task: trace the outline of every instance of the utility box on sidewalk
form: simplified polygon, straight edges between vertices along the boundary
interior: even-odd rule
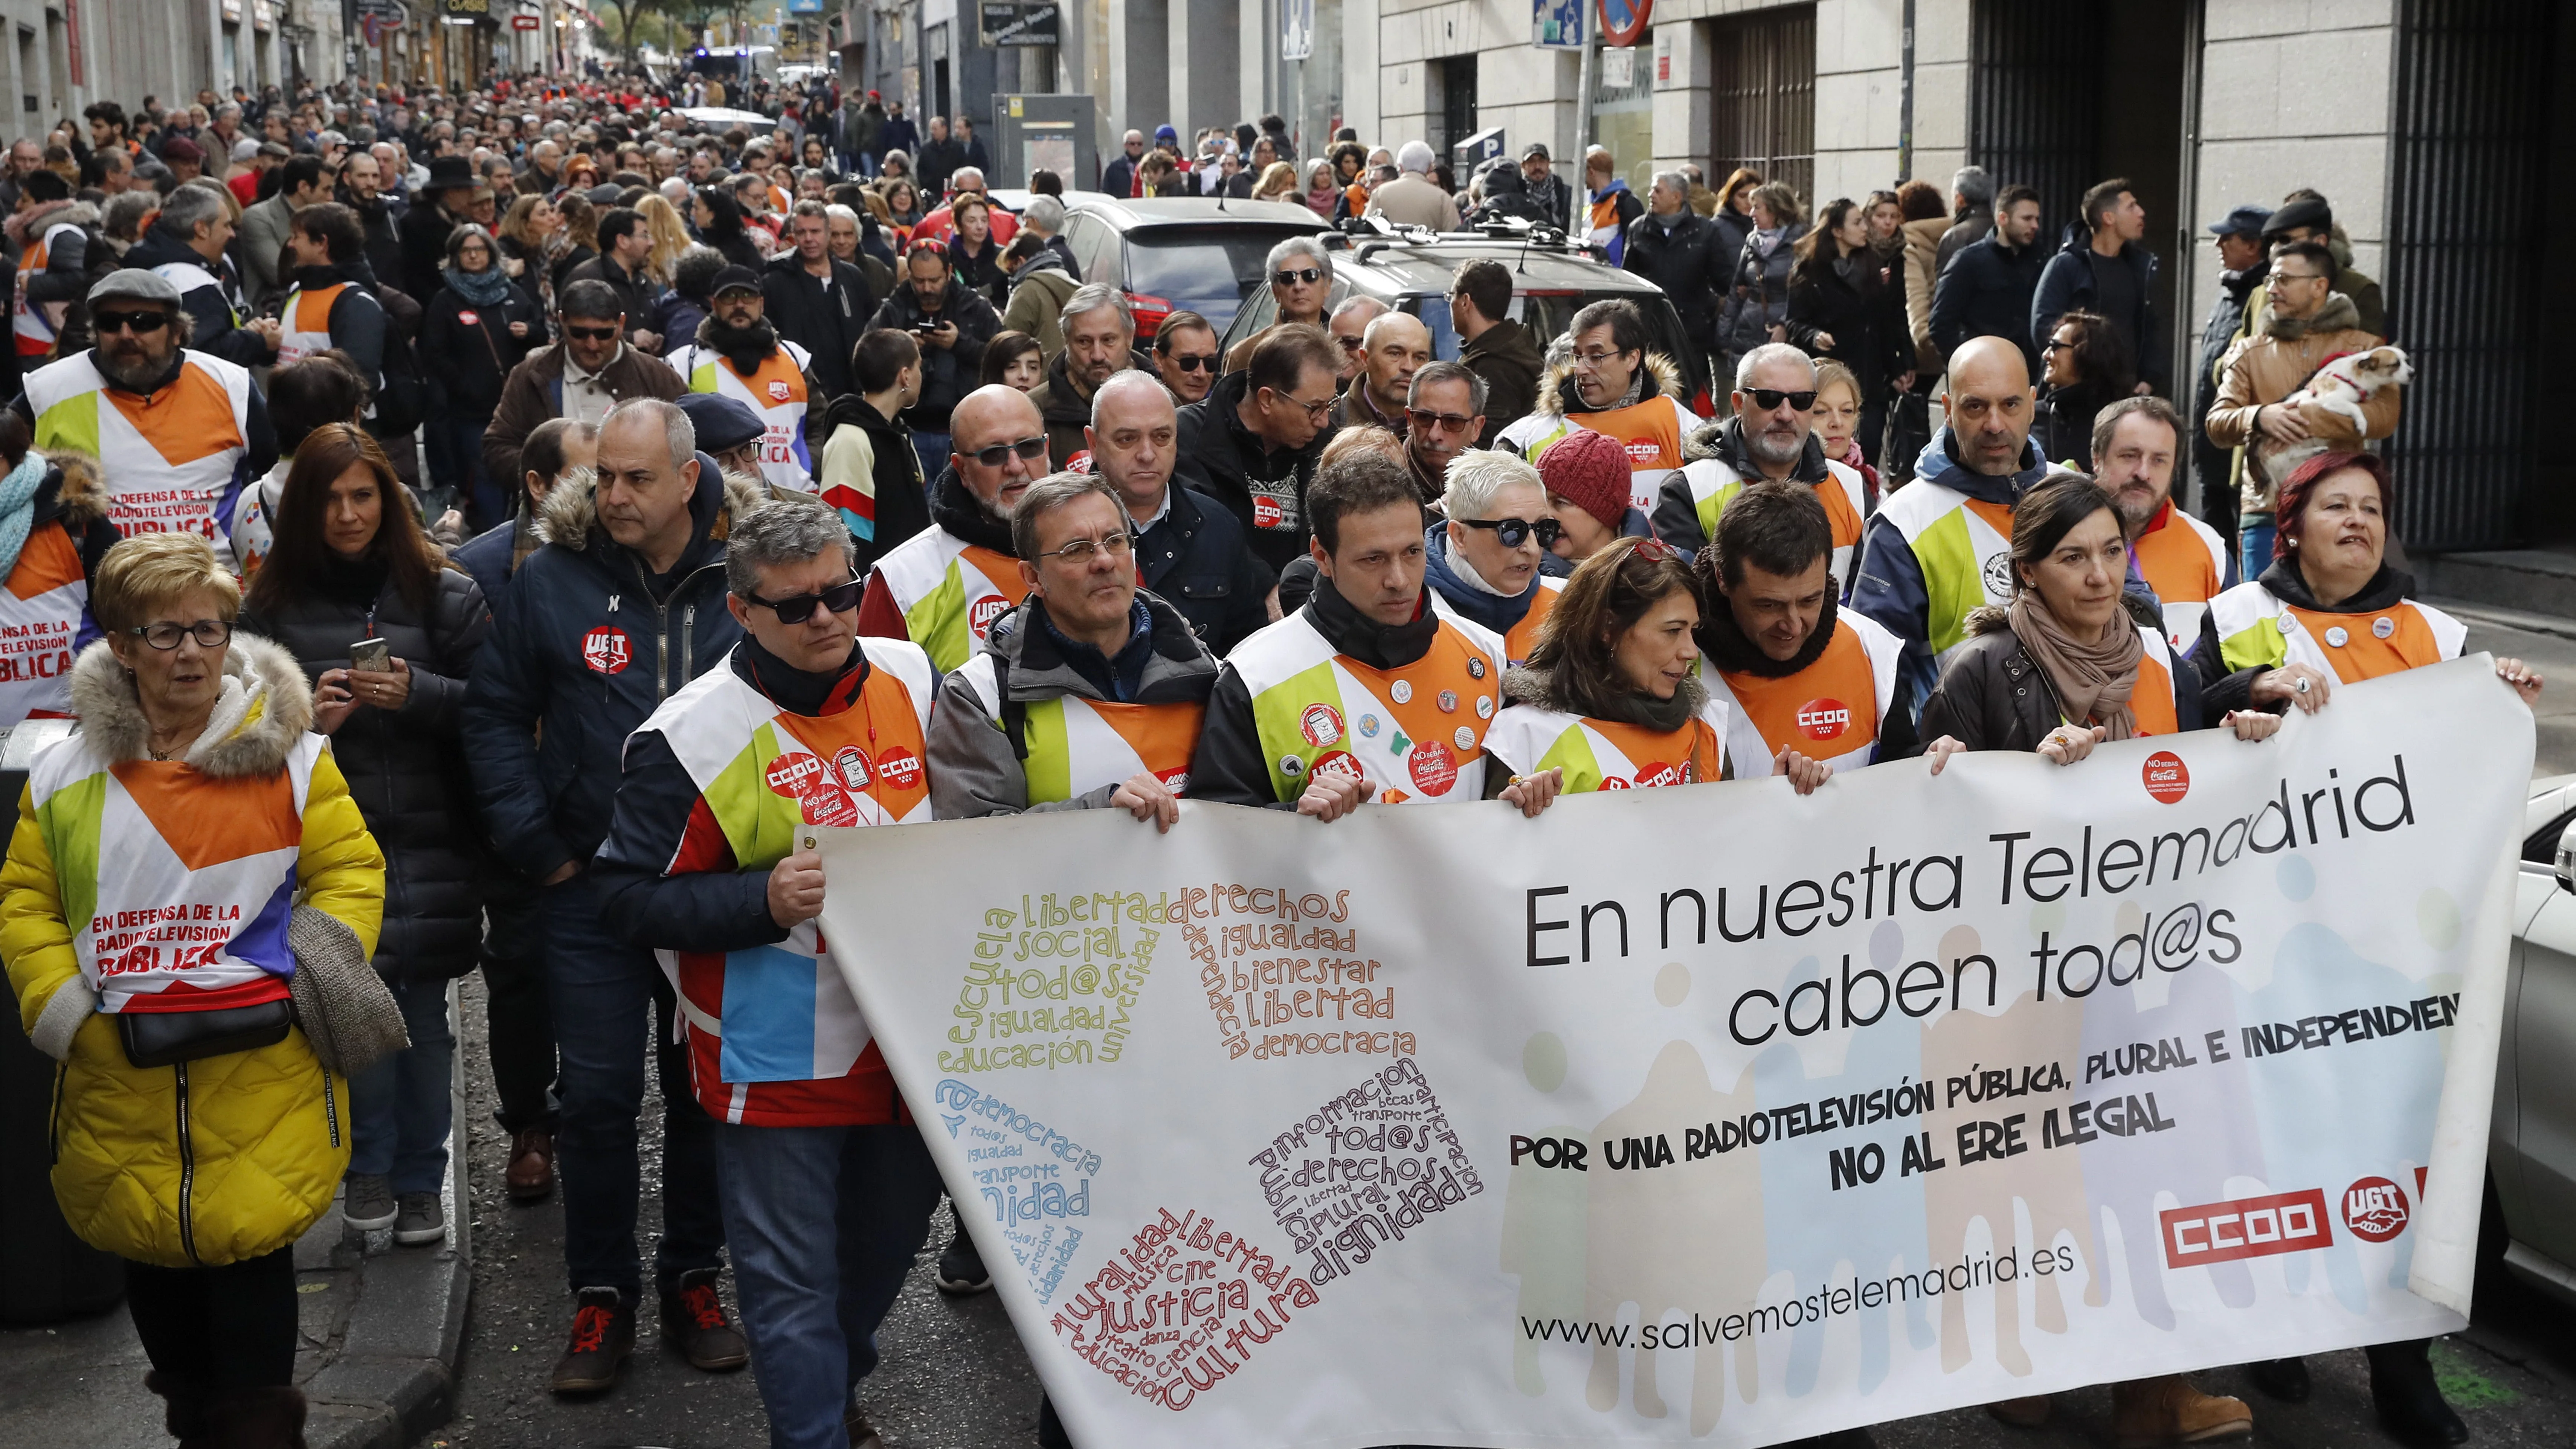
[[[986,177],[989,185],[999,188],[1026,188],[1033,170],[1053,170],[1068,190],[1097,190],[1098,168],[1092,96],[1071,94],[996,95],[993,158],[998,174]]]
[[[122,1260],[77,1240],[63,1220],[50,1183],[52,1106],[60,1068],[27,1040],[14,1008],[0,1031],[0,1324],[28,1327],[101,1311],[120,1301],[126,1288]],[[24,790],[29,762],[38,748],[70,733],[70,721],[34,721],[13,731],[0,731],[0,789],[13,806]]]

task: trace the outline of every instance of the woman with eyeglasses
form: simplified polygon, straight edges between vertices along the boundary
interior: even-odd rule
[[[312,678],[311,711],[388,863],[382,935],[373,960],[401,1007],[412,1045],[351,1079],[349,1106],[354,1145],[343,1212],[353,1228],[392,1227],[397,1244],[428,1244],[447,1235],[439,1194],[446,1175],[453,1035],[446,1008],[447,984],[477,965],[482,923],[482,837],[459,731],[466,678],[490,618],[481,590],[430,541],[378,443],[357,426],[334,422],[317,428],[297,449],[273,524],[274,542],[243,603],[244,628],[282,645]]]
[[[1653,538],[1620,538],[1577,567],[1539,629],[1529,660],[1506,671],[1501,692],[1506,702],[1483,743],[1506,769],[1487,771],[1489,795],[1522,776],[1562,768],[1564,792],[1711,783],[1728,774],[1724,747],[1730,711],[1709,694],[1696,672],[1701,602],[1688,558]]]
[[[447,454],[456,475],[437,480],[455,488],[468,513],[469,527],[478,532],[509,516],[512,480],[489,479],[481,466],[481,440],[511,369],[544,339],[544,322],[533,301],[498,267],[498,249],[488,231],[468,223],[450,232],[441,290],[427,303],[417,353],[432,390],[428,425],[451,434]]]
[[[355,956],[375,947],[385,872],[333,752],[314,733],[308,684],[284,649],[233,629],[239,586],[203,538],[161,531],[118,543],[100,562],[92,605],[105,637],[81,652],[70,686],[83,729],[36,757],[0,881],[0,952],[32,1043],[60,1064],[50,1138],[52,1188],[67,1224],[84,1242],[126,1260],[126,1305],[151,1370],[145,1381],[193,1443],[300,1444],[306,1402],[293,1383],[300,1332],[293,1244],[329,1209],[349,1155],[348,1083],[327,1071],[289,1017],[295,950],[269,910],[298,892]],[[91,925],[103,912],[162,922],[103,939]],[[234,922],[218,956],[186,919]],[[179,852],[232,867],[190,873]]]
[[[1537,469],[1513,454],[1497,450],[1466,449],[1448,464],[1442,504],[1445,520],[1434,520],[1426,530],[1426,585],[1439,609],[1487,628],[1505,641],[1507,662],[1517,663],[1528,656],[1564,582],[1565,565],[1551,552],[1563,533]]]
[[[2062,313],[2042,350],[2042,395],[2035,404],[2031,437],[2047,462],[2080,471],[2090,468],[2095,417],[2102,407],[2132,394],[2136,381],[2126,345],[2105,316],[2081,310]]]

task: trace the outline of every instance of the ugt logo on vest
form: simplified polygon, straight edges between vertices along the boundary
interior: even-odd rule
[[[1851,710],[1840,701],[1830,698],[1819,698],[1802,704],[1795,714],[1795,724],[1802,734],[1814,741],[1829,741],[1845,733],[1851,723]]]
[[[998,596],[986,596],[976,600],[970,609],[968,621],[971,632],[979,640],[986,636],[993,621],[1009,610],[1009,602]]]
[[[790,399],[791,391],[789,384],[784,379],[772,379],[767,385],[768,394],[775,402],[784,402]]]
[[[605,625],[588,630],[582,641],[582,656],[587,668],[603,674],[615,674],[627,668],[633,660],[629,637],[621,630]]]
[[[2358,1180],[2344,1191],[2342,1212],[2346,1226],[2356,1236],[2373,1244],[2392,1240],[2404,1231],[2410,1219],[2410,1211],[2406,1198],[2397,1184],[2383,1177],[2369,1176]]]

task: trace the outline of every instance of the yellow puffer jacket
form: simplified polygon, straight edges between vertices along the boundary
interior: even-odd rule
[[[144,1071],[129,1065],[110,1017],[92,1012],[78,1027],[58,1077],[53,1110],[53,1186],[69,1225],[85,1242],[128,1259],[169,1267],[215,1266],[263,1255],[295,1241],[327,1209],[350,1158],[348,1082],[325,1072],[299,1030],[273,1046]],[[0,954],[30,1034],[57,993],[81,980],[53,857],[27,794],[0,876]],[[327,748],[312,768],[296,874],[303,901],[347,924],[372,956],[382,916],[384,862]],[[215,777],[272,777],[312,722],[309,689],[294,660],[273,644],[237,633],[228,652],[226,692],[241,684],[248,706],[231,730],[190,748],[188,762]],[[113,760],[142,758],[147,737],[132,684],[101,642],[84,653],[74,670],[74,703],[90,746]],[[83,748],[78,738],[53,748]]]

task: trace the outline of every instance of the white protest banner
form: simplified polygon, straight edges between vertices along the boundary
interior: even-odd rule
[[[2054,1389],[2456,1330],[2468,1301],[2516,842],[2534,736],[2531,717],[2480,658],[2337,690],[2330,707],[2255,745],[2218,730],[2106,747],[2067,769],[2019,753],[1960,756],[1936,779],[1919,760],[1844,774],[1804,800],[1777,780],[1570,796],[1534,822],[1503,805],[1370,809],[1328,826],[1280,812],[1192,806],[1166,836],[1114,810],[825,833],[826,930],[1074,1441],[1135,1447],[1764,1443]]]

